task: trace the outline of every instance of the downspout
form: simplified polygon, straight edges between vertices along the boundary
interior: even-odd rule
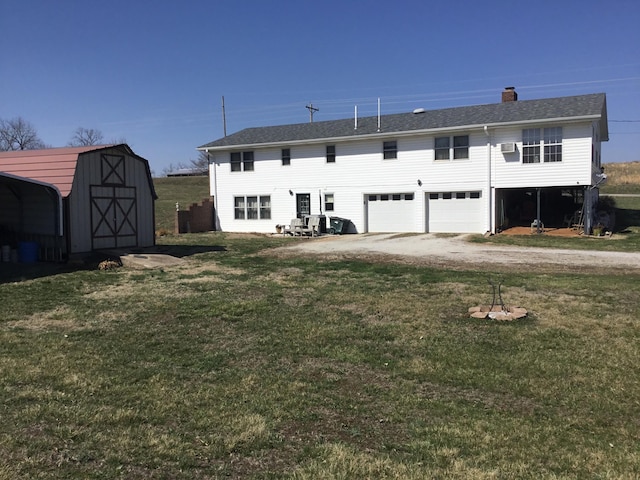
[[[205,150],[207,154],[209,168],[210,182],[210,194],[212,185],[213,187],[213,205],[214,213],[213,211],[214,219],[213,217],[214,229],[216,231],[220,230],[219,229],[217,218],[218,218],[218,198],[217,181],[216,164],[215,160],[211,161],[208,150]]]
[[[487,157],[487,192],[488,214],[487,220],[488,230],[491,234],[495,233],[494,224],[495,224],[494,219],[495,212],[493,210],[493,206],[494,202],[493,199],[492,180],[491,182],[492,175],[491,140],[491,136],[488,129],[488,125],[484,125],[484,132],[487,139],[486,153]]]

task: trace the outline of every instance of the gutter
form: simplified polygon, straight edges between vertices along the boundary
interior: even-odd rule
[[[487,185],[488,219],[488,231],[493,234],[495,233],[494,223],[495,225],[495,210],[494,212],[495,196],[492,187],[492,162],[491,139],[491,135],[488,127],[486,124],[483,128],[487,140],[487,144],[486,148],[487,152]]]
[[[204,150],[207,154],[208,159],[209,177],[209,189],[211,194],[211,188],[213,183],[213,191],[214,225],[214,230],[218,231],[218,224],[217,220],[218,216],[218,199],[217,176],[217,165],[214,158],[213,162],[209,154],[209,150]]]

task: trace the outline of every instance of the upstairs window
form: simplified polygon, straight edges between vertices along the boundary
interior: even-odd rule
[[[248,151],[246,152],[232,152],[230,156],[231,172],[245,171],[254,171],[254,155],[252,151]]]
[[[460,135],[462,136],[444,137],[436,137],[434,146],[435,154],[435,160],[468,159],[469,157],[469,135]]]
[[[435,140],[435,160],[449,160],[450,141],[449,137],[437,137]]]
[[[286,166],[290,165],[291,161],[291,156],[290,149],[286,148],[288,149],[282,149],[281,152],[282,166]]]
[[[396,159],[397,157],[397,141],[386,141],[384,142],[383,143],[383,158],[386,159]]]
[[[522,163],[541,163],[541,157],[544,163],[558,162],[562,162],[562,138],[563,136],[562,127],[552,127],[543,129],[537,128],[527,129],[523,129],[522,133],[523,151]]]
[[[243,167],[244,171],[253,171],[254,169],[254,156],[253,152],[249,151],[250,152],[243,152]]]
[[[230,161],[231,167],[231,171],[234,172],[241,171],[242,169],[242,156],[241,152],[232,152],[231,155]]]
[[[562,161],[562,127],[554,127],[552,128],[545,128],[543,137],[544,145],[544,162],[558,162]]]
[[[462,136],[453,136],[453,159],[469,159],[469,138],[467,134]]]
[[[535,129],[525,129],[522,131],[523,151],[523,163],[540,163],[540,128]]]
[[[336,159],[336,149],[335,145],[330,145],[326,146],[326,162],[329,163],[335,163]]]

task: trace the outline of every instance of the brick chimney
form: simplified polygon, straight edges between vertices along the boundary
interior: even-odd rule
[[[512,102],[517,101],[518,96],[516,90],[515,92],[515,87],[505,87],[505,88],[502,93],[502,101],[503,103],[508,102]]]

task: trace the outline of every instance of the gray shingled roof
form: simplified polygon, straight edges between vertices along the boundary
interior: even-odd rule
[[[357,131],[354,127],[354,118],[347,119],[275,126],[248,128],[198,147],[200,149],[222,149],[226,147],[253,146],[328,139],[353,138],[369,135],[385,135],[416,131],[456,128],[467,126],[492,125],[575,118],[603,118],[602,139],[608,140],[606,112],[606,97],[604,93],[534,100],[519,101],[433,110],[418,114],[410,113],[391,114],[381,116],[381,129],[378,133],[378,120],[377,116],[359,118]]]

